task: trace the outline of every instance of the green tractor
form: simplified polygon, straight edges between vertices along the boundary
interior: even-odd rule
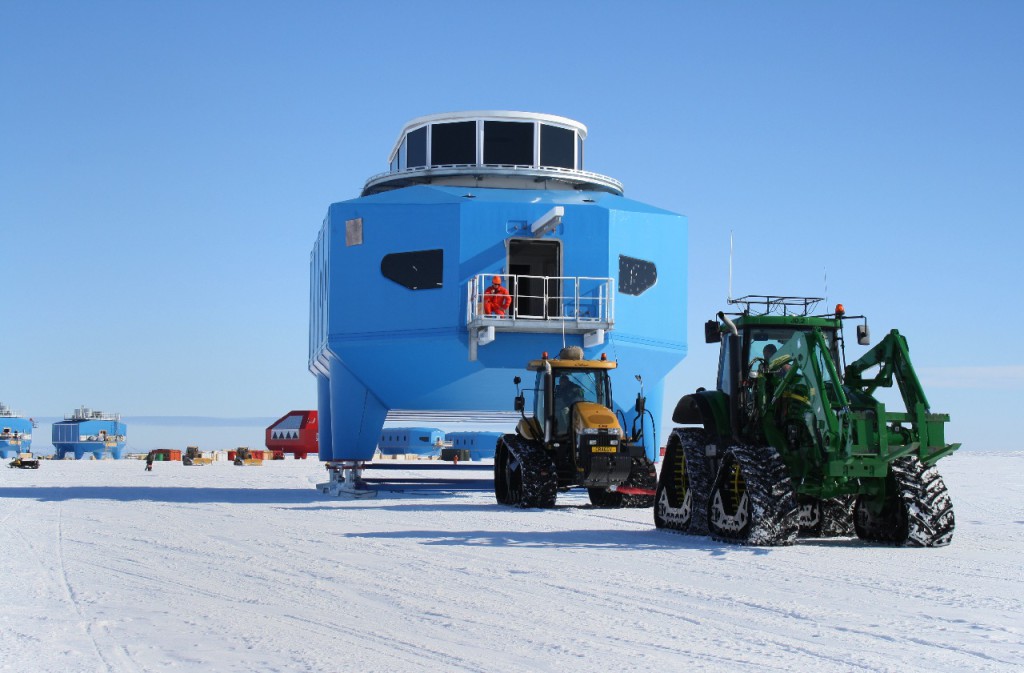
[[[503,435],[497,442],[494,463],[494,490],[497,503],[527,508],[532,507],[553,508],[558,491],[580,486],[586,487],[592,504],[597,507],[649,507],[653,506],[657,476],[655,465],[646,456],[642,440],[642,422],[634,422],[629,434],[625,434],[625,417],[621,422],[614,409],[609,372],[618,365],[602,356],[600,360],[585,360],[582,348],[571,346],[563,349],[553,360],[544,353],[542,359],[529,362],[528,370],[536,372],[534,414],[528,417],[525,413],[525,395],[518,388],[522,380],[517,376],[514,380],[518,390],[513,407],[522,414],[515,433]],[[645,411],[645,399],[641,391],[634,404],[639,419]]]
[[[858,319],[857,342],[869,344],[868,325],[863,316],[846,316],[842,304],[830,315],[810,315],[820,298],[751,296],[729,301],[743,306],[742,313],[721,313],[704,327],[707,343],[721,343],[717,388],[699,390],[680,399],[671,418],[679,425],[668,440],[654,507],[655,526],[741,544],[770,546],[793,544],[799,535],[814,537],[855,535],[864,540],[894,545],[937,547],[950,544],[955,520],[949,494],[934,464],[961,446],[944,442],[944,427],[949,415],[933,413],[911,363],[906,339],[894,329],[864,355],[845,367],[843,320]],[[904,410],[891,411],[875,397],[876,390],[897,385]]]

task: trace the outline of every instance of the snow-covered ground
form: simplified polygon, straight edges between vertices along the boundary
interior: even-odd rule
[[[939,463],[956,506],[957,530],[952,546],[941,549],[891,549],[850,539],[808,540],[789,548],[742,548],[653,529],[651,510],[593,510],[582,493],[562,497],[555,511],[522,511],[496,506],[489,491],[390,494],[362,502],[327,499],[312,487],[326,475],[317,461],[277,461],[258,467],[157,465],[146,474],[140,461],[44,462],[39,470],[1,470],[0,483],[0,670],[7,671],[621,671],[625,670],[830,671],[1010,671],[1024,668],[1024,452],[995,454],[961,453]]]

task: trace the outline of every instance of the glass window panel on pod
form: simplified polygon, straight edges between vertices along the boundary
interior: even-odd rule
[[[486,121],[484,125],[484,163],[498,165],[521,165],[526,166],[533,165],[533,153],[534,123],[516,122]]]

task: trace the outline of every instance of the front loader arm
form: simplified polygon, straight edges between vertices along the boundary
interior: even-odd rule
[[[846,370],[846,384],[852,388],[859,388],[871,396],[878,387],[892,387],[894,378],[907,410],[915,409],[919,405],[926,411],[930,408],[925,394],[911,362],[906,339],[894,329],[874,347],[857,360],[849,365]],[[880,366],[877,375],[872,378],[863,378],[863,372],[875,366]]]
[[[870,397],[878,387],[892,387],[894,380],[898,387],[907,413],[886,412],[884,421],[893,422],[893,429],[890,433],[898,432],[907,435],[903,440],[909,449],[916,452],[924,464],[934,464],[938,459],[955,451],[961,444],[944,444],[944,424],[950,420],[948,414],[931,413],[929,403],[911,362],[906,340],[895,328],[880,342],[861,357],[847,367],[845,383],[851,390],[858,390]],[[865,378],[862,373],[875,366],[879,367],[877,374],[870,378]],[[902,423],[908,423],[911,428],[903,428]]]

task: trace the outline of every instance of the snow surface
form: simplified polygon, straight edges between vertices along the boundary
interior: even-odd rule
[[[1006,671],[1024,668],[1024,453],[957,454],[939,463],[956,507],[957,529],[952,546],[940,549],[897,549],[869,545],[855,539],[807,540],[787,548],[743,548],[654,529],[651,510],[589,510],[584,493],[563,494],[555,511],[521,511],[495,505],[489,491],[390,493],[373,500],[344,501],[320,495],[312,486],[326,477],[318,461],[276,461],[257,467],[157,463],[149,474],[139,461],[44,462],[39,470],[3,470],[0,474],[0,629],[0,671],[578,671],[679,670],[780,671]]]

